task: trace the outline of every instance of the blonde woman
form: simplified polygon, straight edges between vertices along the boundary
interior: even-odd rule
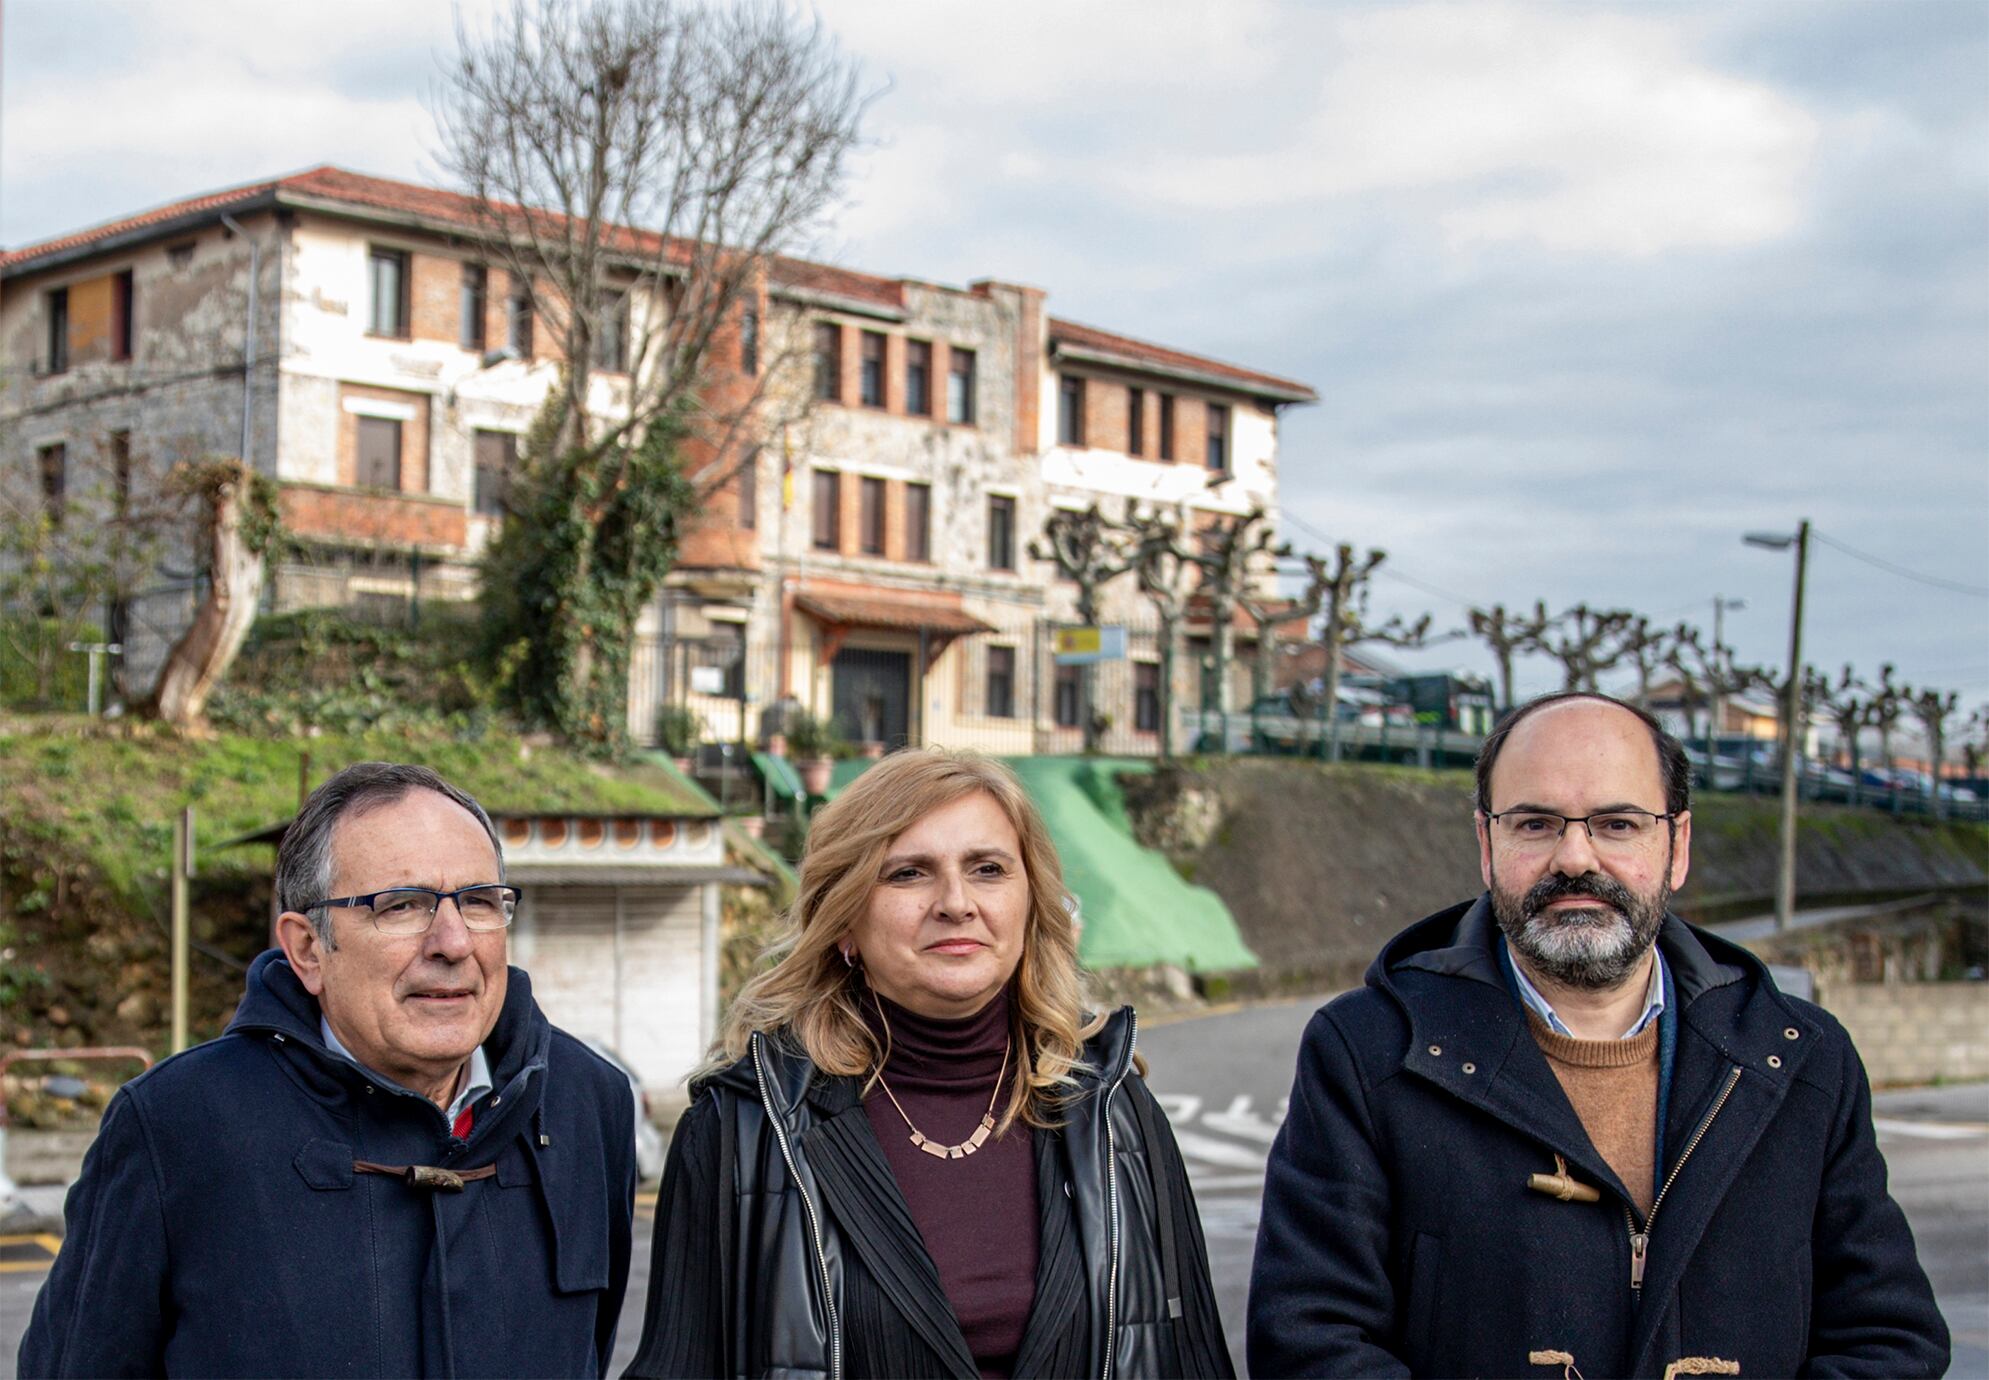
[[[1088,1017],[1057,855],[1038,814],[1006,767],[970,754],[907,750],[874,766],[814,818],[780,959],[740,992],[674,1139],[657,1209],[646,1318],[631,1376],[1230,1376],[1232,1372],[1208,1276],[1205,1246],[1178,1148],[1140,1074],[1132,1009]]]

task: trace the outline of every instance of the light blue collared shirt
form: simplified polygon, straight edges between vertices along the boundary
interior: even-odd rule
[[[1632,1026],[1620,1038],[1627,1040],[1637,1036],[1659,1017],[1665,1008],[1666,970],[1662,954],[1653,946],[1654,957],[1643,1012]],[[1576,1038],[1545,998],[1531,982],[1522,966],[1515,961],[1511,966],[1522,1002],[1540,1017],[1555,1033],[1571,1038]]]
[[[467,1074],[460,1090],[446,1111],[446,1118],[452,1128],[463,1110],[483,1094],[493,1090],[494,1084],[486,1056],[480,1044],[472,1050],[468,1062]],[[320,1027],[321,1037],[328,1050],[355,1063],[360,1063],[335,1035],[322,1013]]]

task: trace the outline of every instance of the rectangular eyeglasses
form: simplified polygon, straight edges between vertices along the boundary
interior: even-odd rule
[[[1549,851],[1558,845],[1569,825],[1582,824],[1597,849],[1626,852],[1649,844],[1663,832],[1658,828],[1661,823],[1668,827],[1679,816],[1671,813],[1660,814],[1639,810],[1615,810],[1577,817],[1535,810],[1513,810],[1486,815],[1500,842],[1513,851]]]
[[[368,910],[374,926],[384,934],[408,937],[428,931],[443,900],[454,900],[467,930],[488,932],[505,929],[510,923],[522,893],[519,888],[510,885],[480,884],[449,891],[415,887],[401,887],[365,895],[325,899],[301,908],[306,913],[319,907],[350,907]]]

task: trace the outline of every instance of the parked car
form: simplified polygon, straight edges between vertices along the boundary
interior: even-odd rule
[[[645,1182],[660,1179],[665,1166],[666,1146],[663,1136],[651,1117],[650,1103],[640,1078],[617,1053],[603,1043],[590,1037],[581,1037],[583,1042],[595,1053],[616,1067],[629,1082],[635,1109],[635,1146],[639,1176]]]

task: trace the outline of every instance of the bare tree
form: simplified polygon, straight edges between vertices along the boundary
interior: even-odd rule
[[[1427,645],[1431,618],[1427,613],[1412,624],[1395,615],[1380,625],[1370,625],[1367,612],[1369,585],[1374,571],[1387,559],[1384,550],[1372,549],[1358,558],[1351,543],[1338,543],[1331,562],[1314,554],[1303,557],[1308,573],[1307,601],[1316,601],[1322,610],[1320,639],[1323,655],[1323,681],[1319,709],[1326,736],[1337,753],[1338,696],[1343,652],[1360,643],[1377,642],[1406,649]]]
[[[1672,634],[1671,630],[1654,627],[1646,617],[1639,615],[1624,630],[1622,637],[1622,654],[1631,661],[1637,672],[1638,680],[1637,705],[1648,709],[1654,674],[1667,662]]]
[[[1176,660],[1195,566],[1182,555],[1181,521],[1157,509],[1143,511],[1129,500],[1123,524],[1132,538],[1135,576],[1141,591],[1153,605],[1158,619],[1159,754],[1163,761],[1174,756],[1174,693]]]
[[[168,479],[177,491],[199,502],[207,551],[208,586],[191,623],[166,657],[154,690],[140,711],[186,730],[202,726],[207,701],[239,651],[256,616],[266,556],[279,535],[275,484],[242,461],[219,460],[179,467]]]
[[[1552,618],[1535,642],[1535,647],[1562,664],[1565,690],[1596,691],[1598,675],[1618,664],[1628,652],[1624,638],[1636,616],[1628,610],[1596,610],[1579,602]]]
[[[508,520],[485,562],[486,611],[494,650],[527,649],[515,687],[523,712],[575,741],[614,751],[625,738],[628,649],[634,620],[662,582],[687,519],[752,453],[740,432],[768,425],[769,366],[716,375],[714,344],[757,327],[765,283],[784,255],[802,248],[840,198],[864,103],[857,72],[821,28],[773,0],[727,5],[690,0],[513,0],[486,33],[460,26],[458,50],[433,103],[442,138],[438,158],[475,202],[482,243],[556,344],[560,379],[520,455]]]
[[[1493,654],[1498,672],[1501,701],[1500,714],[1511,710],[1514,700],[1514,661],[1516,656],[1538,649],[1549,620],[1543,603],[1536,603],[1534,614],[1526,615],[1510,614],[1503,604],[1494,604],[1488,609],[1470,609],[1467,623],[1471,633],[1485,642]]]
[[[704,369],[716,336],[756,301],[770,264],[817,232],[841,195],[864,104],[857,71],[821,28],[766,0],[731,6],[684,0],[513,0],[486,34],[458,23],[458,53],[433,104],[441,135],[440,161],[474,201],[485,251],[506,267],[512,286],[558,343],[563,401],[556,449],[601,441],[590,382],[604,361],[633,382],[608,432],[638,429],[665,411],[712,406]]]
[[[1265,586],[1260,589],[1247,587],[1238,593],[1237,604],[1251,619],[1256,629],[1255,655],[1253,660],[1252,691],[1253,704],[1272,692],[1276,678],[1276,657],[1279,644],[1277,633],[1278,627],[1295,623],[1306,625],[1321,611],[1318,598],[1310,591],[1295,599],[1278,596],[1272,586]],[[1289,548],[1281,546],[1273,553],[1281,557],[1288,554]]]
[[[1879,757],[1889,775],[1893,767],[1892,734],[1907,710],[1908,688],[1894,679],[1895,666],[1885,662],[1880,669],[1879,682],[1869,688],[1869,721],[1879,734]]]
[[[1077,585],[1077,612],[1081,625],[1098,625],[1098,592],[1110,580],[1132,568],[1139,557],[1124,528],[1108,523],[1095,503],[1083,510],[1054,509],[1045,523],[1043,539],[1031,542],[1030,553],[1035,560],[1053,560],[1063,575]],[[1096,709],[1096,663],[1080,664],[1080,715],[1085,755],[1097,753],[1101,724]]]
[[[1961,728],[1962,741],[1961,746],[1965,766],[1971,783],[1980,781],[1985,753],[1989,751],[1989,703],[1975,709]]]
[[[1177,537],[1176,550],[1180,559],[1197,567],[1201,574],[1201,592],[1207,596],[1211,609],[1216,709],[1218,715],[1217,752],[1227,751],[1227,732],[1233,704],[1228,668],[1234,659],[1234,618],[1239,599],[1250,587],[1254,571],[1266,556],[1276,556],[1275,534],[1261,505],[1240,516],[1217,518],[1198,532]]]
[[[1929,790],[1933,812],[1938,819],[1946,816],[1946,802],[1941,792],[1942,776],[1950,724],[1958,709],[1959,693],[1951,691],[1944,695],[1934,690],[1923,690],[1916,693],[1901,687],[1909,709],[1919,721],[1927,741],[1930,777]]]
[[[1827,682],[1821,696],[1822,704],[1835,729],[1839,747],[1845,752],[1847,768],[1852,779],[1851,802],[1857,803],[1862,787],[1860,753],[1862,731],[1871,724],[1872,704],[1865,685],[1856,675],[1852,667],[1846,663],[1834,685]]]

